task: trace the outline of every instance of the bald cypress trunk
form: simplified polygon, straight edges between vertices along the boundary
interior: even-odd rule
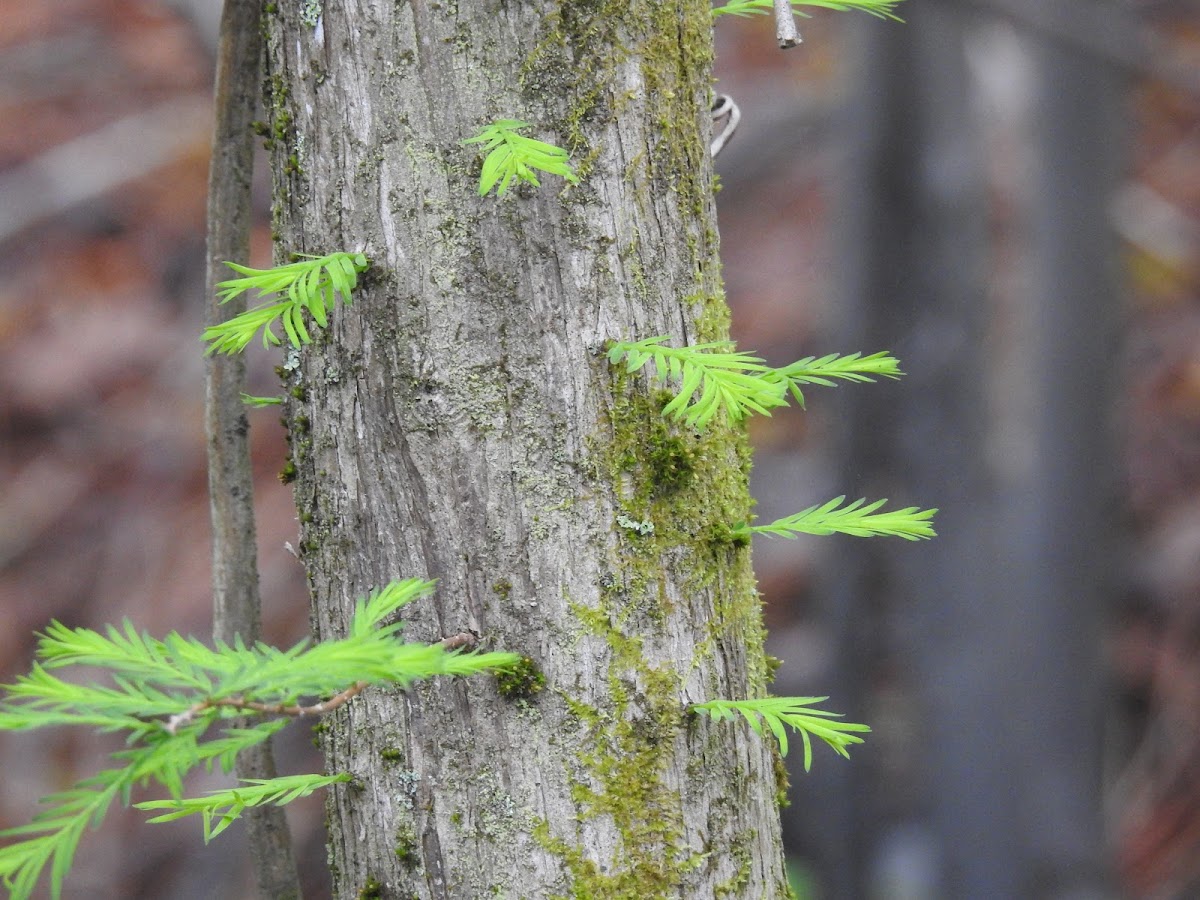
[[[267,90],[274,147],[276,230],[281,253],[361,250],[374,263],[352,307],[335,310],[328,328],[285,366],[297,502],[318,637],[343,635],[356,597],[397,577],[437,578],[437,595],[404,611],[407,636],[424,641],[473,630],[483,647],[520,652],[532,661],[522,679],[443,680],[407,691],[371,689],[325,722],[321,737],[330,770],[354,773],[330,798],[331,858],[338,897],[785,897],[772,752],[749,728],[687,716],[686,704],[712,698],[757,696],[766,686],[761,617],[747,549],[731,538],[730,525],[749,516],[747,447],[742,432],[717,423],[701,434],[666,423],[654,387],[608,366],[605,341],[671,334],[678,344],[726,337],[708,151],[711,20],[705,0],[606,2],[410,2],[270,4]],[[529,120],[529,135],[569,149],[582,181],[573,187],[553,175],[497,198],[476,194],[482,153],[460,141],[501,117]]]

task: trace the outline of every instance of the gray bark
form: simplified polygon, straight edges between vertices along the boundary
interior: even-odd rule
[[[684,712],[690,701],[755,695],[765,688],[761,617],[746,548],[730,540],[727,526],[748,516],[747,449],[741,431],[720,424],[701,435],[668,427],[658,413],[663,399],[639,378],[620,375],[602,357],[606,340],[668,334],[687,343],[726,336],[708,154],[711,23],[705,1],[410,3],[326,3],[319,21],[291,2],[272,15],[268,81],[276,127],[276,232],[288,251],[363,250],[374,265],[352,308],[339,308],[291,376],[291,435],[304,559],[311,581],[317,635],[342,635],[356,598],[396,577],[436,577],[437,595],[404,611],[408,637],[427,641],[471,629],[484,647],[525,653],[546,677],[544,691],[502,698],[493,679],[431,683],[405,691],[369,690],[329,720],[322,739],[330,770],[352,772],[356,781],[331,793],[331,854],[336,896],[423,897],[785,897],[772,750],[744,726],[700,721]],[[475,194],[481,154],[458,143],[497,118],[524,118],[535,136],[570,148],[583,182],[575,188],[550,175],[501,199]],[[655,524],[650,536],[617,525],[620,515]]]
[[[1012,754],[1021,777],[1018,812],[1024,895],[1055,898],[1116,896],[1108,886],[1101,804],[1101,746],[1104,679],[1101,643],[1122,563],[1117,552],[1121,513],[1112,427],[1122,294],[1118,249],[1108,210],[1119,181],[1125,146],[1124,73],[1110,61],[1048,35],[1032,32],[1023,41],[1038,74],[1029,117],[1036,148],[1029,195],[1022,198],[1028,230],[1027,360],[1030,382],[1024,413],[1033,426],[1030,451],[1003,496],[1001,523],[1012,580],[1006,595],[1015,629],[1010,647],[1024,663],[1011,672],[1012,689],[1025,711],[1012,733]],[[1135,31],[1127,6],[1110,0],[1087,3],[1093,32],[1117,44]]]

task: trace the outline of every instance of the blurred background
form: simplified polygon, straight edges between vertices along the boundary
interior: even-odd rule
[[[755,540],[755,560],[780,670],[775,693],[831,695],[829,706],[876,729],[849,764],[821,751],[811,775],[796,767],[785,823],[796,883],[805,897],[892,900],[1121,897],[1178,900],[1200,897],[1200,3],[1188,0],[906,0],[903,25],[820,10],[801,24],[802,46],[779,52],[770,18],[717,19],[717,88],[739,103],[742,125],[717,162],[724,267],[737,340],[775,364],[832,352],[892,350],[909,375],[896,383],[809,390],[808,409],[752,420],[760,521],[844,494],[940,509],[937,541]],[[207,635],[210,626],[208,517],[202,414],[203,227],[217,0],[0,0],[0,309],[0,679],[27,670],[35,631],[52,618],[92,628],[129,616],[139,628]],[[248,896],[249,871],[235,830],[204,848],[195,821],[145,827],[143,814],[114,812],[103,830],[85,837],[65,897],[195,898]],[[274,414],[252,413],[266,639],[288,645],[308,632],[303,571],[284,545],[298,532],[289,489],[277,479],[287,449]],[[0,827],[27,822],[39,797],[92,773],[111,742],[66,732],[0,736]],[[311,898],[327,896],[320,798],[290,808]],[[277,746],[282,771],[315,771],[319,762],[303,727],[291,727]],[[269,260],[268,180],[260,170],[255,262]],[[250,353],[250,393],[273,393],[272,357]]]

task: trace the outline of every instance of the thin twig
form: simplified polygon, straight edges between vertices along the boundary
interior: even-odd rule
[[[795,17],[789,0],[775,0],[773,5],[777,34],[777,38],[780,49],[788,49],[801,44],[801,38],[795,22]]]
[[[223,260],[248,262],[251,209],[250,189],[255,141],[252,125],[258,104],[262,51],[261,28],[262,0],[225,0],[220,19],[214,95],[214,125],[208,201],[206,324],[211,325],[244,310],[245,303],[216,304],[215,286],[225,275]],[[261,625],[253,502],[253,483],[245,408],[241,401],[245,369],[243,357],[211,355],[206,365],[206,426],[208,442],[210,505],[213,533],[214,638],[229,645],[238,636],[248,644],[258,640]],[[264,899],[302,896],[284,809],[270,804],[247,811],[247,832],[258,897]],[[239,778],[273,778],[277,767],[268,741],[237,754],[236,771]],[[176,729],[199,712],[192,709],[167,724]]]
[[[197,716],[210,709],[228,708],[268,715],[290,716],[298,718],[325,714],[339,708],[364,690],[371,682],[360,681],[327,699],[315,704],[304,706],[293,704],[272,704],[246,700],[240,697],[212,698],[196,703],[183,712],[170,717],[164,727],[168,732],[174,734],[181,728],[194,721]]]

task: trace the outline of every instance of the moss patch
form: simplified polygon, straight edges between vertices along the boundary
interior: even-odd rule
[[[399,862],[406,870],[411,871],[419,867],[421,863],[420,847],[415,829],[409,824],[403,824],[397,831],[395,849],[395,854]]]
[[[290,459],[288,459],[278,474],[278,478],[281,483],[286,485],[295,481],[297,474],[295,463]]]
[[[495,675],[498,694],[508,700],[526,700],[545,689],[546,677],[531,657],[524,656],[513,666]]]
[[[656,496],[668,496],[686,487],[693,480],[696,438],[673,433],[665,420],[652,425],[651,451],[646,463]]]

